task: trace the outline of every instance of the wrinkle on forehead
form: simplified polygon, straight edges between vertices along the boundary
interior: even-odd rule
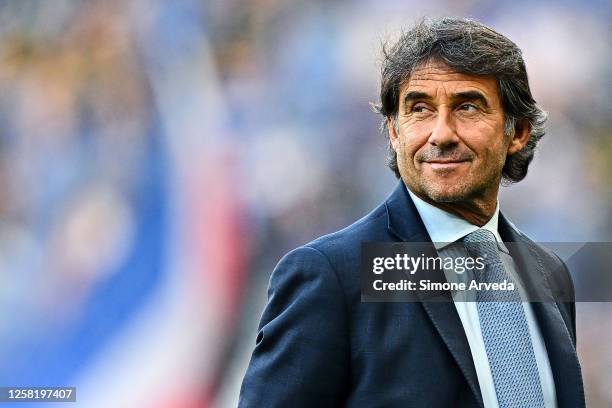
[[[475,75],[458,72],[442,61],[435,59],[430,59],[414,68],[410,76],[402,86],[402,90],[401,94],[405,94],[409,90],[430,90],[434,91],[433,96],[443,90],[448,93],[451,89],[458,92],[472,89],[477,89],[484,93],[494,106],[500,104],[498,83],[494,75]],[[439,82],[435,90],[431,88],[431,82],[428,81],[434,81]]]

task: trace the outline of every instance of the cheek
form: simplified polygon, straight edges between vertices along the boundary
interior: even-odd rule
[[[482,160],[497,160],[506,156],[507,149],[506,138],[503,133],[503,129],[492,128],[483,124],[483,125],[475,127],[466,127],[463,129],[458,129],[458,133],[466,146],[476,154],[476,156]]]
[[[492,148],[482,152],[480,161],[474,170],[479,173],[484,177],[488,174],[497,174],[501,172],[505,162],[506,154],[502,149],[498,148]]]
[[[407,157],[412,159],[418,150],[424,147],[427,143],[428,137],[428,133],[422,129],[417,126],[410,126],[402,129],[402,134],[400,146],[403,156]]]
[[[413,167],[415,166],[414,161],[414,157],[417,152],[423,145],[416,143],[413,139],[409,139],[403,138],[399,145],[399,149],[396,150],[398,157],[406,166]]]
[[[405,123],[403,130],[407,140],[411,143],[416,144],[422,144],[426,142],[431,134],[436,121],[430,120],[425,119],[417,121],[415,120]]]

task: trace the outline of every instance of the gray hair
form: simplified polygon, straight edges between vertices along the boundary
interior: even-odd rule
[[[507,156],[502,172],[503,179],[507,183],[518,182],[526,176],[529,165],[533,158],[538,141],[544,136],[547,114],[538,106],[531,93],[524,61],[520,50],[512,41],[488,27],[476,21],[468,19],[446,17],[446,18],[422,20],[407,32],[403,33],[397,42],[392,45],[384,44],[381,78],[380,104],[374,106],[376,111],[384,116],[380,129],[388,137],[387,120],[391,119],[397,129],[400,88],[409,78],[415,68],[430,60],[440,60],[457,72],[476,75],[493,75],[497,79],[502,107],[505,115],[504,131],[505,135],[513,135],[517,124],[527,122],[531,128],[529,139],[525,147],[513,154]],[[399,179],[400,176],[397,161],[397,155],[389,141],[387,164]]]

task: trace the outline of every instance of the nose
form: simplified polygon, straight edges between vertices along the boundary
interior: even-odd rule
[[[436,119],[431,133],[428,142],[432,145],[442,148],[454,145],[458,143],[458,139],[454,122],[451,114],[445,109],[440,109]]]

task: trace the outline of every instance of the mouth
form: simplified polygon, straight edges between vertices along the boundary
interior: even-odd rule
[[[464,164],[468,163],[470,160],[453,160],[440,159],[427,161],[425,163],[429,165],[433,170],[446,171],[454,170]]]

